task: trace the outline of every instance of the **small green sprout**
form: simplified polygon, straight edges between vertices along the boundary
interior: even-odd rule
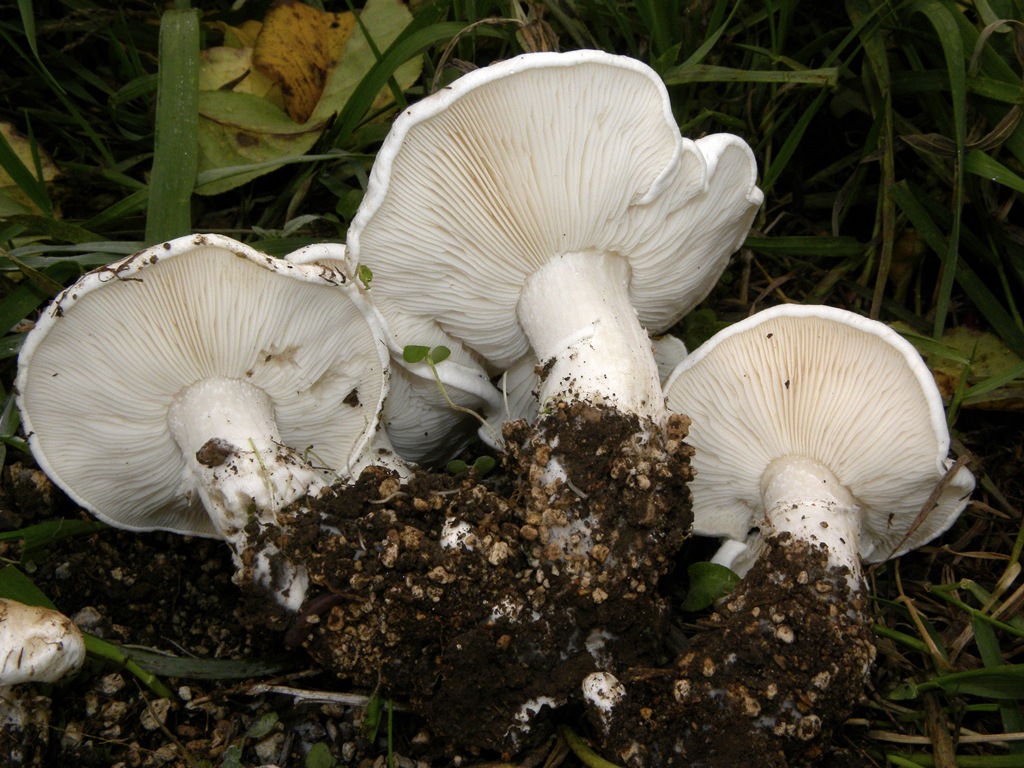
[[[357,278],[362,284],[364,288],[369,289],[373,276],[372,270],[364,264],[360,264],[357,269]]]
[[[483,477],[495,468],[497,464],[496,460],[490,456],[479,456],[470,467],[465,461],[457,459],[451,461],[446,465],[446,469],[453,474],[463,474],[471,469],[476,472],[478,476]]]
[[[456,404],[451,400],[437,371],[436,366],[445,360],[451,355],[451,351],[448,347],[442,346],[429,347],[421,345],[408,345],[403,348],[403,361],[412,364],[424,362],[428,365],[441,394],[448,406],[454,410],[470,415],[477,419],[492,436],[496,444],[500,444],[501,440],[491,425],[479,414],[471,409]]]

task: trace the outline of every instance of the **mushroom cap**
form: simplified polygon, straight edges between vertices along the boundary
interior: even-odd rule
[[[0,687],[29,682],[55,682],[81,668],[86,656],[85,642],[82,633],[70,619],[57,611],[45,607],[27,605],[11,599],[0,598]]]
[[[664,85],[651,68],[633,59],[592,50],[563,53],[532,53],[470,72],[442,90],[409,107],[396,120],[375,161],[365,197],[347,235],[350,257],[373,270],[375,300],[401,344],[447,345],[459,363],[475,358],[492,372],[503,370],[531,351],[528,339],[514,319],[524,282],[551,259],[573,252],[604,252],[622,255],[630,264],[630,293],[640,321],[654,331],[664,330],[706,295],[745,236],[763,196],[755,185],[756,166],[750,148],[738,137],[718,133],[695,142],[681,138]]]
[[[379,330],[356,293],[338,290],[345,278],[326,267],[293,265],[220,235],[192,235],[158,245],[85,275],[54,300],[29,333],[19,357],[17,399],[29,444],[42,469],[76,502],[112,526],[134,530],[164,530],[218,538],[199,497],[188,499],[183,489],[186,459],[168,428],[168,408],[177,394],[199,380],[222,377],[246,382],[268,393],[282,442],[301,452],[308,448],[311,463],[345,474],[370,442],[387,389],[388,356]]]
[[[405,362],[402,349],[388,330],[388,325],[373,303],[374,288],[360,286],[359,291],[368,297],[370,308],[384,332],[383,339],[389,346],[391,358],[390,389],[382,410],[381,419],[391,446],[397,454],[407,461],[426,464],[439,463],[449,458],[469,441],[477,421],[450,406],[445,395],[456,405],[476,411],[494,410],[499,396],[482,367],[471,362],[467,365],[448,360],[434,367],[444,389],[443,395],[428,364]],[[319,243],[301,248],[284,256],[287,261],[299,264],[319,264],[340,271],[356,282],[357,267],[352,264],[345,244]]]
[[[875,562],[895,557],[922,545],[951,527],[974,487],[973,474],[961,466],[948,481],[933,507],[922,515],[922,509],[952,464],[948,458],[949,436],[941,397],[930,372],[913,346],[885,324],[840,309],[826,306],[781,305],[755,314],[720,332],[693,352],[679,365],[665,386],[668,408],[692,418],[688,441],[694,447],[692,493],[696,533],[743,541],[762,515],[762,479],[770,463],[783,456],[803,457],[824,464],[854,497],[860,509],[861,525],[859,549],[862,560]]]

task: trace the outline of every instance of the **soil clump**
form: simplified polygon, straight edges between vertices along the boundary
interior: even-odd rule
[[[551,734],[544,713],[580,698],[581,681],[590,671],[654,663],[662,647],[668,605],[656,588],[685,541],[690,524],[688,447],[684,443],[687,421],[673,416],[666,433],[639,439],[636,419],[613,410],[578,403],[557,408],[538,428],[514,421],[504,428],[509,451],[504,458],[504,487],[488,487],[476,477],[417,473],[404,484],[388,470],[368,468],[356,483],[313,505],[313,514],[283,521],[282,554],[306,564],[311,584],[319,587],[289,632],[321,665],[359,686],[378,688],[423,715],[434,735],[454,749],[491,750],[511,754]],[[559,460],[566,477],[544,477],[552,455]],[[659,461],[634,462],[639,453]]]
[[[865,591],[846,568],[828,567],[826,550],[783,534],[767,539],[765,551],[738,587],[704,623],[705,631],[695,636],[672,667],[654,669],[634,668],[620,679],[627,693],[607,712],[591,707],[589,714],[597,729],[605,734],[606,748],[630,766],[738,766],[757,754],[759,767],[778,768],[818,765],[834,729],[851,713],[861,698],[875,653]]]

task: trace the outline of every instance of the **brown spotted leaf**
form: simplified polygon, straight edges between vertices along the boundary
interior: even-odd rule
[[[355,18],[351,12],[337,13],[322,12],[295,0],[277,0],[267,13],[253,51],[253,66],[280,87],[286,111],[291,119],[300,124],[308,120],[320,99],[330,71],[344,49],[345,43],[355,27]]]

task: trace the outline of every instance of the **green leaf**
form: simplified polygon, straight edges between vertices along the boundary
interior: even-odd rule
[[[373,276],[372,270],[367,266],[362,264],[357,267],[357,277],[364,287],[365,288],[369,289]]]
[[[235,188],[295,160],[313,147],[333,117],[342,111],[362,80],[378,63],[366,36],[367,31],[378,45],[390,45],[412,18],[404,5],[390,0],[369,0],[360,14],[360,25],[346,43],[343,55],[329,73],[316,108],[305,123],[297,123],[280,107],[258,95],[230,90],[204,90],[199,96],[199,144],[200,148],[199,167],[203,183],[197,187],[197,193],[205,195],[218,194]],[[408,88],[420,74],[419,59],[407,62],[394,73],[401,88]],[[210,173],[218,169],[232,169],[226,176],[215,176]],[[379,95],[379,87],[370,100]]]
[[[455,459],[448,462],[446,466],[447,471],[453,474],[462,474],[468,471],[469,467],[465,461],[459,459]]]
[[[732,592],[740,581],[740,577],[727,567],[712,562],[698,562],[690,565],[688,569],[689,587],[685,598],[681,607],[683,611],[692,612],[703,610],[711,605],[716,600]]]
[[[55,610],[57,610],[52,602],[34,583],[30,578],[25,575],[16,567],[8,564],[0,573],[0,597],[11,599],[32,606],[40,606]]]
[[[271,711],[264,714],[247,730],[246,736],[255,739],[262,739],[270,733],[279,720],[279,715],[275,712]]]
[[[331,752],[329,746],[324,742],[317,742],[308,751],[305,758],[305,768],[336,768],[339,764]]]
[[[486,475],[490,472],[497,466],[497,462],[495,458],[491,456],[480,456],[473,462],[473,469],[478,475],[482,477]]]
[[[447,359],[451,353],[450,349],[444,346],[437,346],[430,349],[428,356],[429,361],[436,365]]]
[[[420,345],[408,345],[403,348],[403,360],[408,363],[414,364],[427,360],[432,350],[429,347]]]

